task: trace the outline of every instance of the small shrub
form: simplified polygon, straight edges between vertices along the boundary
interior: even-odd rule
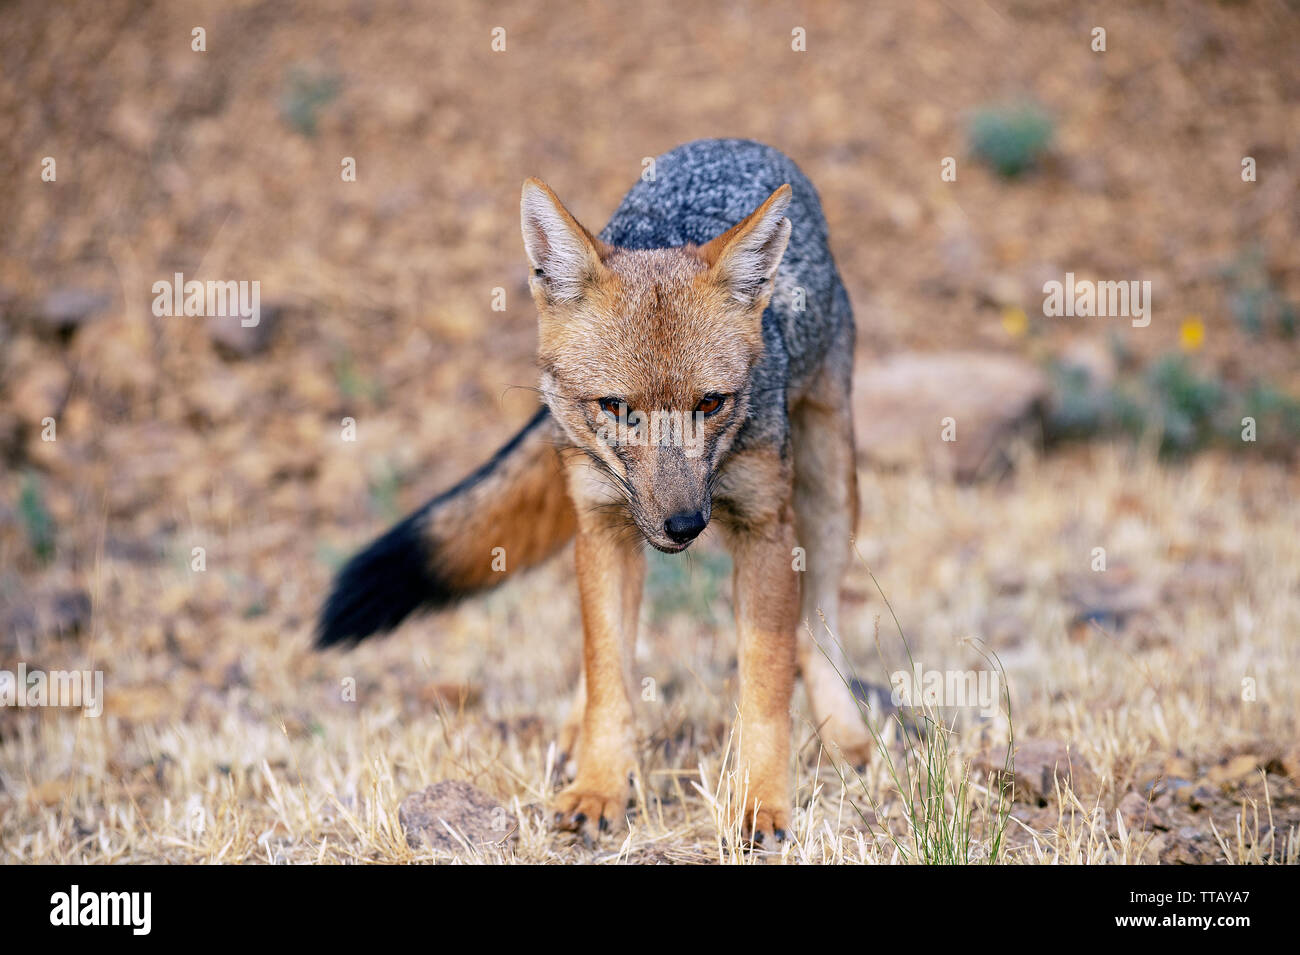
[[[1266,383],[1255,382],[1248,388],[1242,398],[1239,409],[1240,413],[1224,422],[1224,439],[1228,441],[1241,441],[1241,419],[1248,416],[1255,420],[1257,439],[1266,452],[1282,455],[1293,453],[1300,445],[1300,399],[1294,398],[1279,391]]]
[[[1234,319],[1242,329],[1255,336],[1273,333],[1286,338],[1294,338],[1300,323],[1300,308],[1288,300],[1276,286],[1269,273],[1264,256],[1259,249],[1253,249],[1241,254],[1222,271],[1229,285],[1228,304]]]
[[[337,76],[323,71],[294,66],[289,72],[281,98],[281,115],[290,126],[303,135],[311,137],[315,135],[320,111],[337,97],[342,84]]]
[[[1225,388],[1211,378],[1199,376],[1182,356],[1172,355],[1161,358],[1147,372],[1145,390],[1152,400],[1149,423],[1160,434],[1160,450],[1167,453],[1187,453],[1205,447],[1216,434],[1215,418],[1225,405]]]
[[[1014,178],[1038,163],[1049,147],[1054,134],[1054,124],[1050,116],[1039,107],[1029,104],[984,107],[973,115],[968,132],[971,151],[976,158],[988,164],[1000,175],[1007,178]]]
[[[45,505],[38,478],[31,472],[23,477],[18,505],[19,514],[30,546],[38,561],[42,564],[48,563],[53,559],[55,547],[55,523]]]
[[[1234,387],[1208,373],[1200,372],[1181,354],[1163,356],[1144,371],[1123,376],[1110,386],[1101,387],[1091,380],[1085,370],[1055,362],[1048,367],[1054,393],[1045,426],[1048,440],[1074,440],[1121,434],[1136,440],[1153,439],[1162,454],[1184,455],[1215,445],[1233,447],[1241,445],[1242,418],[1255,418],[1257,439],[1265,453],[1287,456],[1300,447],[1300,401],[1263,382]]]

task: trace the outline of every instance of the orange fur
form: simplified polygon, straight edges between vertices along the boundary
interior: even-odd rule
[[[556,551],[573,536],[576,525],[573,503],[564,487],[561,459],[555,448],[556,428],[549,421],[535,432],[527,434],[519,452],[502,458],[501,465],[466,490],[453,506],[431,510],[423,529],[431,543],[430,550],[437,562],[437,572],[454,588],[467,592],[493,586],[506,576],[494,563],[498,548],[502,548],[507,573],[537,564]]]

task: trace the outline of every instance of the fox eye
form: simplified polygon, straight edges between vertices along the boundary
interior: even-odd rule
[[[717,413],[721,408],[725,402],[725,396],[714,394],[710,394],[705,396],[696,406],[695,411],[706,416],[710,416]]]
[[[599,407],[606,413],[616,419],[620,418],[621,412],[626,406],[622,399],[615,397],[603,397],[598,400]]]

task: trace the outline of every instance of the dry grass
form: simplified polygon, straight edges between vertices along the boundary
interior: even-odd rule
[[[739,782],[727,774],[735,670],[725,557],[706,547],[673,564],[655,560],[637,666],[657,695],[639,703],[643,769],[629,840],[589,850],[543,828],[553,740],[576,675],[580,630],[568,556],[495,593],[346,656],[309,651],[311,620],[336,563],[382,525],[487,457],[534,408],[536,322],[518,237],[518,184],[541,175],[596,229],[651,156],[701,135],[765,139],[793,156],[818,186],[857,315],[861,366],[897,350],[1014,350],[1038,362],[1076,345],[1118,343],[1143,362],[1178,347],[1184,317],[1204,319],[1201,368],[1237,385],[1257,374],[1300,396],[1294,343],[1239,328],[1221,269],[1258,245],[1278,294],[1299,297],[1296,18],[1284,2],[1131,5],[1086,12],[1071,3],[777,5],[454,3],[266,3],[19,0],[0,29],[0,170],[12,200],[0,232],[0,667],[103,668],[108,701],[104,717],[0,708],[0,862],[423,861],[401,833],[396,810],[403,796],[439,779],[467,779],[511,805],[521,824],[516,861],[754,862],[734,849]],[[1296,861],[1300,601],[1299,478],[1246,450],[1175,466],[1101,447],[1022,462],[1007,480],[961,487],[917,473],[862,473],[864,510],[842,637],[864,677],[883,683],[907,656],[866,568],[873,570],[925,669],[982,669],[977,638],[1007,666],[1017,741],[1066,743],[1086,774],[1041,799],[1020,779],[998,861]],[[798,823],[784,857],[795,862],[893,862],[917,857],[908,811],[925,788],[897,782],[884,755],[860,777],[829,763],[805,718],[797,722]],[[206,321],[151,316],[151,283],[179,271],[199,279],[257,280],[281,316],[264,351],[233,360],[218,353]],[[914,763],[947,773],[939,824],[970,825],[970,859],[991,857],[1005,724],[955,711],[951,748]],[[972,159],[965,141],[971,112],[1026,96],[1057,121],[1057,142],[1043,167],[1012,184]],[[1153,279],[1160,305],[1150,328],[1041,319],[1041,283],[1069,271],[1102,279]],[[8,631],[9,610],[62,591],[89,594],[94,608],[75,636],[33,638]],[[107,305],[73,331],[41,319],[47,294],[72,289],[103,293]],[[1119,804],[1149,786],[1163,829]],[[1081,597],[1130,610],[1078,624]],[[1112,38],[1104,57],[1087,48],[1095,15]],[[1257,184],[1239,180],[1243,151],[1260,160]],[[907,761],[896,731],[884,726],[893,767]],[[46,509],[39,548],[24,500]],[[58,182],[39,181],[40,157],[58,157]],[[1024,308],[1022,335],[1010,337],[1004,309]],[[356,444],[337,440],[344,415],[359,422]],[[490,52],[496,25],[509,28],[509,53]],[[791,52],[791,27],[807,27],[808,53]],[[944,156],[959,158],[958,182],[938,179]],[[189,49],[193,26],[208,28],[209,52]],[[357,182],[340,181],[343,156],[358,158]],[[192,547],[207,548],[207,571],[190,571]],[[58,441],[40,439],[45,416],[58,418]],[[490,310],[497,287],[509,292],[506,312]],[[1111,570],[1089,570],[1100,545]]]
[[[565,559],[444,616],[410,625],[394,638],[347,655],[311,654],[303,605],[324,586],[328,569],[285,542],[279,547],[280,591],[262,616],[165,634],[175,653],[160,656],[131,622],[149,616],[140,604],[159,600],[159,584],[129,564],[104,555],[94,570],[101,592],[91,637],[82,647],[61,645],[38,660],[43,666],[104,668],[108,711],[97,720],[52,710],[5,713],[0,751],[0,856],[7,862],[407,862],[435,858],[408,847],[396,814],[402,796],[438,779],[464,778],[502,798],[521,820],[514,852],[466,851],[462,861],[583,862],[735,862],[756,860],[736,850],[734,807],[740,783],[725,770],[736,664],[724,593],[712,593],[717,559],[687,558],[685,581],[656,568],[655,590],[678,605],[648,610],[636,668],[656,683],[657,701],[639,703],[642,769],[629,835],[590,850],[548,830],[540,808],[550,791],[551,741],[575,676],[579,627]],[[1006,665],[1017,736],[1064,740],[1096,777],[1089,791],[1061,791],[1040,808],[1017,801],[1001,857],[1004,862],[1149,862],[1179,834],[1133,831],[1116,816],[1116,802],[1183,760],[1208,781],[1228,755],[1250,753],[1266,768],[1296,742],[1294,701],[1300,693],[1300,545],[1290,522],[1298,479],[1277,468],[1204,458],[1174,469],[1110,449],[1075,456],[1023,460],[1016,475],[996,485],[958,486],[916,475],[865,475],[861,549],[896,609],[916,659],[928,669],[983,667],[967,637],[985,640]],[[798,722],[797,825],[781,859],[799,863],[896,862],[910,844],[903,803],[884,759],[844,783],[804,718]],[[1300,807],[1295,782],[1274,768],[1216,782],[1191,823],[1219,861],[1296,861]],[[1106,546],[1113,575],[1120,563],[1155,594],[1151,607],[1117,634],[1069,628],[1071,579],[1088,571],[1093,546]],[[906,658],[891,622],[862,568],[850,587],[847,642],[863,675],[880,682]],[[952,741],[954,776],[970,773],[975,859],[988,855],[982,759],[1005,743],[1005,723],[961,719]],[[468,686],[473,701],[460,706],[429,694],[429,684]],[[212,600],[237,593],[241,583],[210,572],[202,585]],[[177,566],[161,584],[162,594],[195,586],[188,569]],[[1244,676],[1257,679],[1258,701],[1241,701]],[[357,680],[358,702],[342,702],[341,680]],[[902,759],[898,734],[886,729],[893,759]]]

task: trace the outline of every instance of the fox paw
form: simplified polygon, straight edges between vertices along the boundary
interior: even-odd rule
[[[576,764],[575,755],[579,749],[579,743],[581,736],[581,721],[571,718],[566,720],[562,727],[556,742],[556,748],[557,758],[555,762],[553,775],[557,781],[570,782],[576,777]]]
[[[626,829],[626,816],[627,796],[625,791],[616,793],[601,792],[576,784],[555,795],[553,804],[555,829],[579,833],[588,845],[594,843],[601,833]]]
[[[856,728],[851,731],[839,731],[826,740],[828,744],[827,749],[855,767],[863,768],[870,765],[878,744],[865,728]]]
[[[878,748],[878,743],[865,722],[860,718],[846,720],[842,719],[828,718],[821,726],[818,733],[824,749],[828,754],[839,757],[854,766],[859,767],[870,765]]]
[[[577,763],[569,750],[559,750],[558,754],[551,771],[551,785],[558,788],[574,781],[577,773]]]
[[[758,809],[747,811],[743,828],[744,837],[748,846],[755,849],[776,850],[787,837],[790,825],[790,813],[786,810],[769,808],[760,805]]]

